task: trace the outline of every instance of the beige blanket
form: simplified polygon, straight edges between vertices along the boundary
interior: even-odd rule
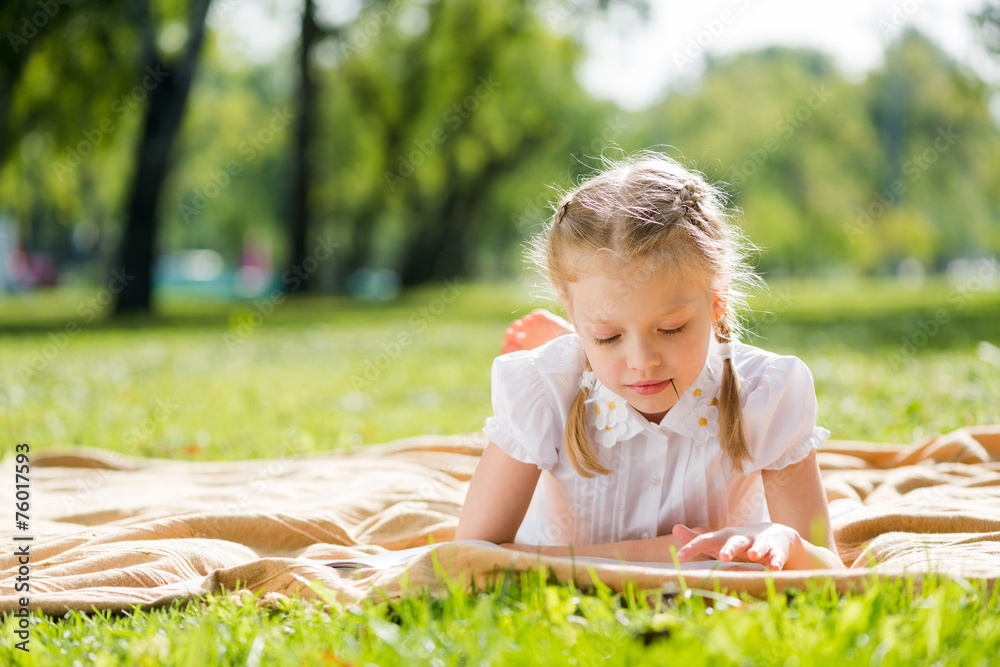
[[[299,455],[289,451],[275,459],[228,462],[185,462],[135,458],[91,448],[49,449],[31,453],[30,509],[28,530],[16,530],[14,518],[14,460],[3,461],[3,520],[0,530],[0,611],[15,611],[26,594],[31,608],[58,615],[69,609],[128,609],[133,605],[158,606],[226,590],[317,597],[306,582],[318,582],[342,601],[399,596],[422,588],[443,592],[447,581],[484,586],[501,570],[522,570],[544,565],[553,578],[588,587],[596,579],[618,591],[630,580],[643,589],[685,585],[762,594],[770,577],[779,591],[831,577],[840,591],[861,588],[873,573],[892,577],[936,571],[995,582],[1000,574],[1000,426],[964,429],[909,446],[832,441],[819,454],[829,498],[854,498],[866,506],[834,520],[836,540],[847,571],[775,572],[716,570],[679,571],[615,564],[590,564],[490,547],[450,543],[467,487],[486,442],[478,435],[418,437],[363,449],[348,455]],[[385,568],[333,569],[323,562],[426,545],[430,539],[440,545],[404,564]],[[13,551],[29,545],[28,593],[15,591],[20,564]]]

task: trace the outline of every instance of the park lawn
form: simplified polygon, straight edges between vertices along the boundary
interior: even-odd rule
[[[296,452],[338,450],[415,434],[475,432],[490,413],[489,368],[508,320],[546,303],[535,288],[458,282],[410,292],[388,305],[361,304],[344,299],[308,298],[226,304],[166,298],[162,317],[117,323],[89,319],[88,292],[64,290],[29,298],[0,298],[0,447],[6,456],[15,442],[29,442],[34,450],[61,442],[103,447],[135,455],[197,460],[269,457]],[[55,622],[41,619],[33,626],[30,656],[15,650],[10,618],[0,630],[0,664],[400,664],[610,663],[753,664],[986,664],[1000,654],[1000,593],[982,590],[974,583],[941,580],[920,591],[879,582],[862,595],[839,596],[823,588],[788,596],[779,591],[762,601],[695,591],[686,596],[613,595],[599,584],[585,591],[547,583],[542,572],[499,581],[495,588],[433,600],[418,592],[400,602],[322,607],[295,599],[262,611],[251,600],[217,596],[182,608],[111,616],[72,614]],[[969,424],[1000,423],[1000,337],[996,325],[1000,292],[969,282],[957,287],[937,280],[914,292],[887,280],[852,284],[773,282],[770,296],[755,299],[754,345],[802,357],[814,372],[821,422],[835,437],[902,443]]]

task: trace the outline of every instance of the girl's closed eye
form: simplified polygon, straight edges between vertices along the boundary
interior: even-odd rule
[[[615,335],[605,338],[596,337],[593,339],[595,344],[602,345],[608,345],[614,343],[621,335]],[[685,330],[686,324],[673,329],[659,329],[660,332],[666,335],[673,335],[681,333]]]

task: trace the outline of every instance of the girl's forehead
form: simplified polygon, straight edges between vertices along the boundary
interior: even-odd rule
[[[671,287],[688,292],[694,291],[707,292],[711,291],[711,279],[698,270],[698,266],[655,258],[626,260],[619,258],[603,257],[602,261],[591,263],[575,263],[572,284],[587,283],[622,283],[633,288],[638,286],[667,288]]]
[[[582,275],[567,287],[571,306],[578,315],[595,322],[609,319],[616,313],[627,311],[659,315],[691,307],[711,299],[712,293],[701,281],[686,279],[676,274],[659,275],[623,274],[595,274]]]
[[[566,252],[561,263],[574,280],[580,277],[590,275],[618,277],[623,279],[645,281],[654,278],[663,278],[667,280],[706,283],[711,281],[704,274],[704,265],[680,247],[673,252],[660,252],[652,251],[644,256],[623,256],[608,248],[599,248],[594,251],[579,249]]]

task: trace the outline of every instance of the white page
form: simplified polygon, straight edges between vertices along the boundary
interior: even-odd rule
[[[322,564],[339,569],[356,569],[362,567],[383,569],[404,563],[443,544],[460,544],[475,545],[510,551],[493,543],[481,540],[459,540],[459,541],[429,545],[348,559],[327,562]],[[610,558],[587,556],[574,556],[575,561],[588,563],[633,566],[671,570],[687,570],[726,569],[735,567],[754,570],[765,570],[765,566],[755,563],[726,562],[718,560],[687,562],[677,564],[669,563],[623,561]]]

